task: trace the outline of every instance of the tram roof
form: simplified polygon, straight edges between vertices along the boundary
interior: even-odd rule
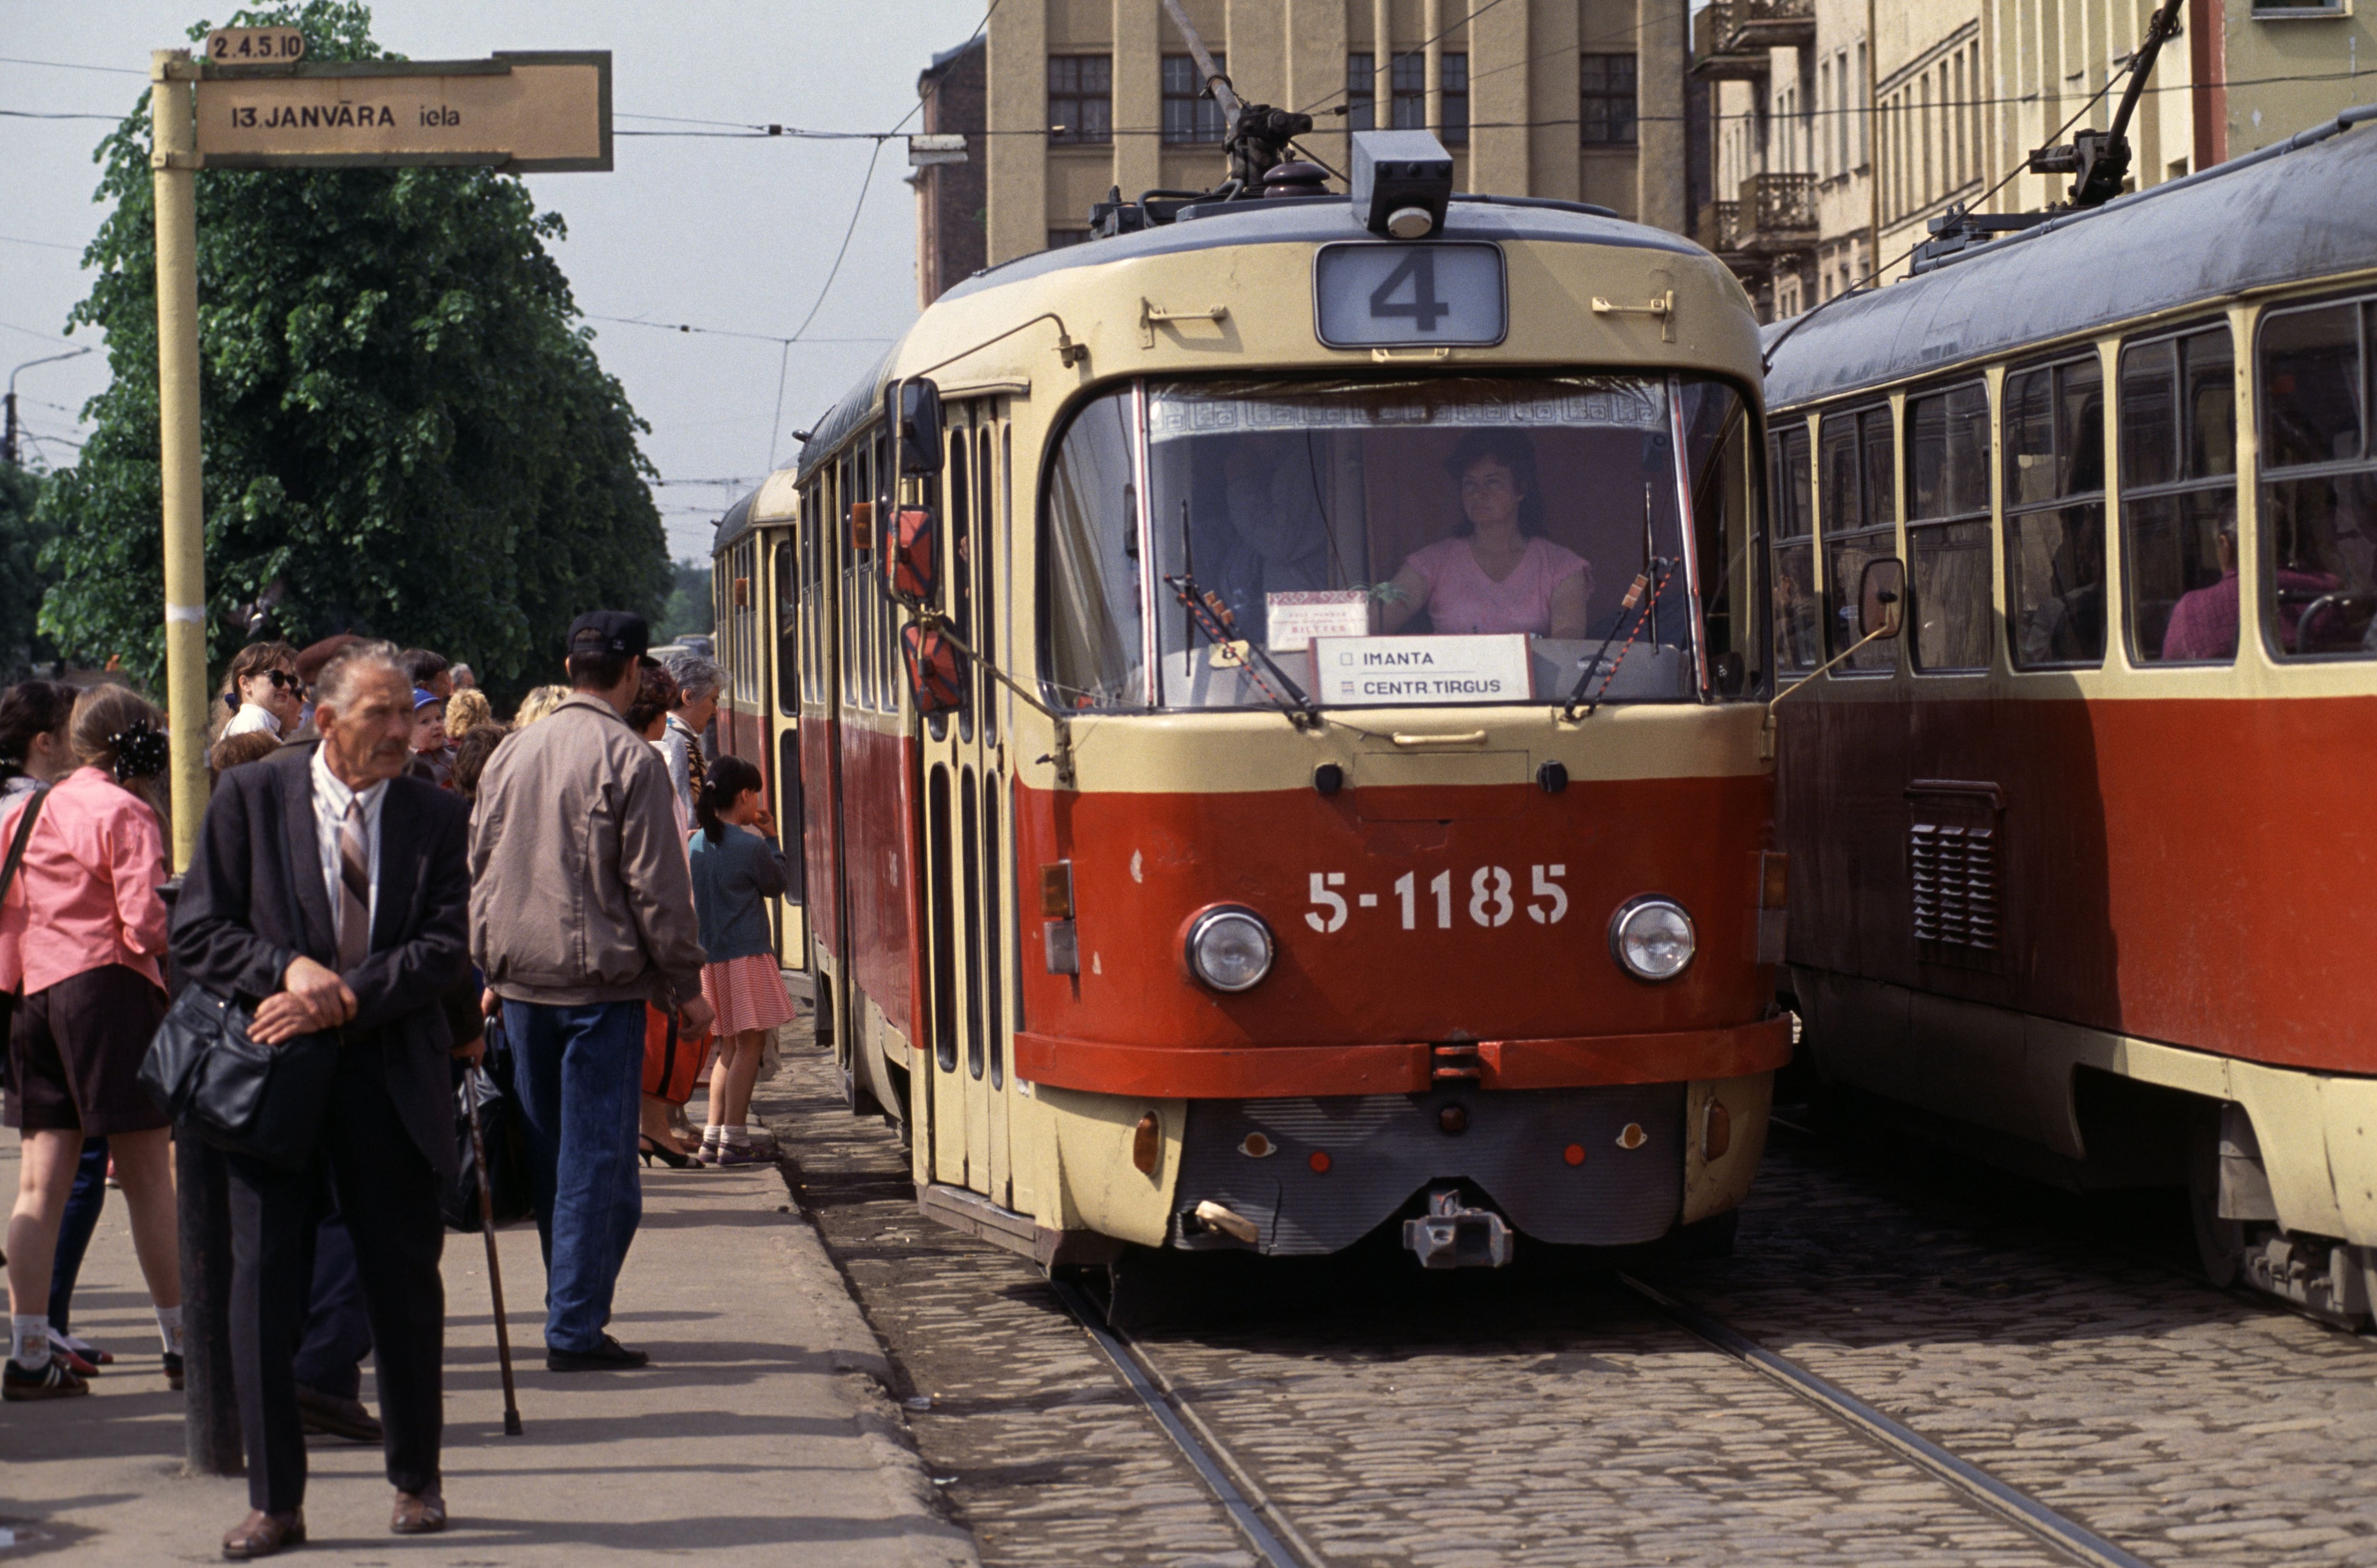
[[[1789,407],[2016,350],[2025,346],[2259,288],[2377,266],[2377,128],[2344,135],[2377,111],[2360,108],[2253,155],[1993,241],[1929,273],[1830,304],[1775,350],[1766,382],[1770,408]],[[1771,325],[1762,336],[1772,346],[1791,326]]]
[[[1252,244],[1322,244],[1368,237],[1346,196],[1335,196],[1214,203],[1187,209],[1178,220],[1129,233],[1030,254],[983,270],[945,291],[941,298],[950,300],[1070,269],[1145,257]],[[1621,219],[1606,208],[1547,198],[1487,196],[1463,194],[1453,196],[1440,239],[1547,241],[1663,250],[1688,255],[1705,255],[1681,236]],[[797,470],[803,479],[852,431],[874,416],[898,349],[896,344],[815,427],[803,448]]]

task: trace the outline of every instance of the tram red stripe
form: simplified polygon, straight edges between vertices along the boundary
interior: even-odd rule
[[[1063,1088],[1151,1098],[1263,1098],[1424,1091],[1431,1086],[1432,1051],[1425,1042],[1232,1048],[1129,1045],[1019,1032],[1015,1038],[1015,1071],[1027,1081]],[[1789,1020],[1774,1018],[1736,1028],[1654,1034],[1479,1042],[1477,1049],[1478,1086],[1486,1089],[1530,1089],[1727,1078],[1783,1066],[1790,1055]]]

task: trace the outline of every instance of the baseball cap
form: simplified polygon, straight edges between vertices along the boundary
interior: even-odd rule
[[[417,687],[412,690],[412,709],[416,712],[422,707],[443,700],[428,690]]]
[[[566,646],[570,656],[633,655],[645,667],[654,667],[657,662],[646,656],[650,644],[649,625],[643,617],[627,612],[594,611],[579,615],[570,626]]]

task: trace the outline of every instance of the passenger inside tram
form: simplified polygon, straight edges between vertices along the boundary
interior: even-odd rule
[[[1450,537],[1410,552],[1394,577],[1376,590],[1380,630],[1399,633],[1424,609],[1436,634],[1519,633],[1559,638],[1584,637],[1594,578],[1589,562],[1574,552],[1546,538],[1544,504],[1533,444],[1523,431],[1474,429],[1462,437],[1443,466],[1457,488],[1460,515]]]
[[[1094,398],[1069,421],[1050,475],[1045,525],[1050,692],[1076,707],[1278,707],[1291,683],[1320,703],[1362,700],[1343,691],[1343,664],[1427,666],[1427,702],[1557,701],[1589,678],[1613,701],[1697,699],[1702,660],[1731,648],[1746,552],[1746,407],[1724,384],[1609,375],[1391,382],[1186,382]],[[1324,643],[1341,681],[1323,693],[1318,667]],[[1467,638],[1425,654],[1394,638]],[[1691,494],[1692,532],[1678,510]]]

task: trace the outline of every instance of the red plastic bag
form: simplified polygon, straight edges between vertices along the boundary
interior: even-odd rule
[[[676,1014],[664,1013],[648,1004],[642,1092],[678,1106],[687,1102],[707,1062],[713,1033],[709,1030],[690,1041],[680,1039]]]

